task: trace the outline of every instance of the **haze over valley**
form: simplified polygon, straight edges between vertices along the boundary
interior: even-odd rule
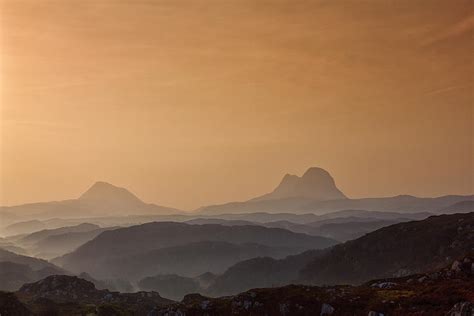
[[[342,192],[329,172],[321,168],[311,167],[301,177],[286,174],[271,193],[245,201],[202,207],[191,212],[146,203],[126,189],[103,182],[96,182],[76,199],[2,207],[1,252],[3,290],[16,291],[25,283],[37,281],[47,276],[61,274],[76,276],[93,283],[98,288],[125,292],[144,291],[156,291],[168,299],[180,300],[188,294],[197,293],[212,297],[237,294],[255,288],[281,286],[292,284],[358,284],[376,278],[397,277],[444,267],[450,259],[467,254],[473,249],[474,231],[474,195],[452,195],[433,198],[421,198],[407,195],[383,198],[351,199]],[[358,256],[363,262],[363,268],[350,265]],[[404,250],[406,244],[411,244],[410,248]]]
[[[64,0],[0,0],[0,316],[474,316],[474,0]]]

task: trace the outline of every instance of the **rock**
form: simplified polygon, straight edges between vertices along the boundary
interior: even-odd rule
[[[384,316],[384,315],[383,313],[379,313],[374,311],[369,311],[368,316]]]
[[[455,304],[452,309],[448,312],[447,316],[470,316],[474,315],[474,304],[470,302],[461,302],[456,304]]]
[[[288,304],[284,303],[280,303],[282,304],[279,304],[279,310],[281,314],[282,315],[289,315],[289,308]]]
[[[382,289],[388,289],[392,288],[397,285],[397,283],[391,282],[379,282],[372,284],[371,287],[376,287]]]
[[[245,300],[243,303],[243,305],[244,309],[248,310],[252,305],[252,302],[248,300]]]
[[[200,305],[201,309],[206,310],[209,306],[210,302],[209,300],[205,300],[201,302]]]
[[[456,272],[460,272],[461,270],[461,263],[458,261],[454,261],[451,267],[451,271],[452,270]]]
[[[324,303],[321,308],[320,316],[327,315],[332,315],[335,309],[331,305]]]

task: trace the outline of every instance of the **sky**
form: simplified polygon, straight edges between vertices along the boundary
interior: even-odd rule
[[[272,190],[286,173],[301,175],[308,167],[317,166],[328,170],[346,195],[354,198],[408,194],[420,196],[473,193],[474,168],[473,164],[474,130],[473,104],[474,2],[470,0],[339,0],[0,0],[0,205],[76,198],[96,181],[106,181],[129,189],[145,201],[189,210],[205,205],[248,199]]]

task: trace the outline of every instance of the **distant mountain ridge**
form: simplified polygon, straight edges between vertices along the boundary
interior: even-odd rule
[[[14,206],[6,206],[0,207],[0,229],[4,229],[3,234],[9,235],[49,228],[38,220],[51,220],[55,218],[63,219],[135,216],[145,216],[168,215],[183,215],[187,216],[247,213],[286,213],[301,214],[310,213],[318,215],[345,210],[356,210],[409,213],[420,212],[428,212],[438,214],[449,212],[473,210],[474,195],[449,195],[432,198],[424,198],[407,195],[400,195],[391,197],[351,199],[338,189],[333,178],[326,170],[316,167],[311,167],[301,177],[289,174],[285,175],[279,185],[271,192],[243,202],[230,202],[225,204],[204,206],[191,213],[186,213],[178,209],[145,203],[132,193],[126,189],[101,181],[95,183],[76,199],[26,204]]]

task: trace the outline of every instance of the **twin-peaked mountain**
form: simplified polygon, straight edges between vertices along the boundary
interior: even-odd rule
[[[462,196],[452,195],[433,198],[423,198],[407,195],[402,195],[391,197],[350,199],[338,189],[332,176],[324,169],[313,167],[307,170],[301,177],[294,175],[285,175],[279,185],[271,192],[244,202],[232,202],[220,205],[211,205],[198,209],[198,213],[205,214],[252,213],[257,212],[279,213],[284,212],[321,214],[343,210],[357,210],[380,211],[402,212],[406,213],[421,212],[443,213],[444,209],[449,209],[457,203],[461,202],[466,211],[474,210],[471,202],[474,200],[474,195]]]
[[[272,192],[253,199],[251,201],[272,200],[290,198],[303,198],[315,200],[331,200],[346,199],[346,196],[337,188],[334,180],[330,174],[326,170],[315,167],[311,167],[301,177],[294,175],[286,174],[280,183]]]

